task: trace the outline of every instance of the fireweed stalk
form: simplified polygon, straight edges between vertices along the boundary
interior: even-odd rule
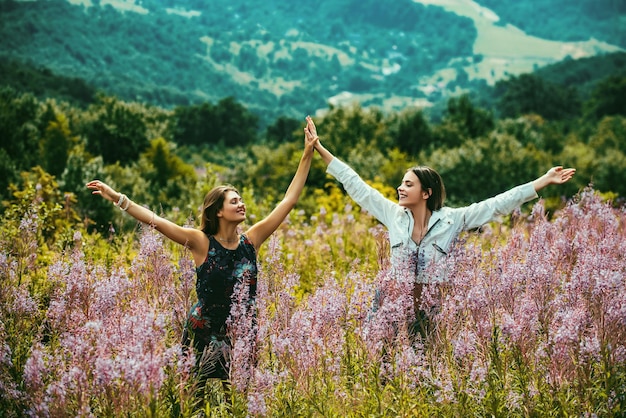
[[[286,224],[270,242],[260,264],[255,320],[241,293],[231,317],[233,392],[237,408],[205,408],[213,416],[273,416],[287,413],[296,416],[410,415],[415,416],[544,416],[563,414],[582,416],[622,416],[626,410],[626,228],[624,210],[611,207],[588,189],[548,220],[541,204],[535,205],[529,218],[521,217],[507,229],[474,234],[454,249],[442,267],[449,284],[441,294],[427,291],[422,300],[431,311],[432,332],[423,338],[411,334],[409,325],[414,316],[410,299],[410,280],[392,280],[385,263],[373,268],[386,248],[378,247],[366,228],[351,231],[351,213],[314,218],[308,226]],[[186,308],[193,303],[193,266],[185,254],[173,255],[149,229],[142,233],[139,253],[131,265],[106,268],[104,262],[89,263],[78,249],[47,268],[47,282],[55,285],[48,304],[39,303],[28,287],[17,286],[18,266],[9,256],[0,257],[0,272],[13,289],[0,288],[3,305],[0,332],[0,386],[12,392],[3,402],[25,403],[31,416],[149,415],[156,416],[191,416],[189,401],[193,379],[193,355],[185,356],[178,343]],[[37,305],[43,308],[45,318],[27,349],[17,350],[19,332],[32,333],[28,322],[15,319],[30,316]],[[9,310],[10,301],[23,300],[24,309]],[[20,377],[11,372],[17,364],[26,364]],[[350,236],[352,247],[342,247]],[[306,284],[298,272],[307,272]]]
[[[50,332],[41,342],[34,345],[24,370],[24,380],[30,396],[30,414],[37,416],[97,415],[116,416],[135,410],[154,417],[161,408],[159,394],[169,380],[188,376],[192,361],[187,359],[178,343],[173,343],[167,335],[173,321],[170,301],[176,298],[171,266],[162,258],[163,248],[155,233],[147,230],[142,238],[141,263],[133,265],[134,277],[130,277],[121,269],[115,269],[108,273],[101,267],[88,265],[80,251],[74,251],[68,261],[60,261],[49,268],[48,280],[56,285],[58,291],[52,295],[45,323]],[[157,290],[150,285],[146,274],[150,277],[167,288]],[[168,384],[185,385],[185,381]]]
[[[475,400],[483,413],[511,412],[515,414],[548,414],[556,403],[559,409],[577,415],[581,413],[611,415],[624,413],[626,321],[626,263],[625,256],[626,244],[622,210],[613,209],[589,189],[561,211],[553,222],[547,222],[541,203],[535,206],[527,230],[519,226],[511,233],[509,241],[486,252],[475,247],[468,247],[455,251],[447,268],[452,270],[450,291],[444,296],[438,318],[437,343],[430,349],[440,357],[451,356],[458,375],[472,363],[478,360],[487,371],[487,378],[479,382],[467,381],[458,387],[466,388],[466,395]],[[486,402],[481,406],[474,393],[484,393]]]

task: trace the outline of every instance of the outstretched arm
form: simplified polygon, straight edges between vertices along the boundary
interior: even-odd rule
[[[564,169],[559,166],[550,169],[547,173],[533,181],[513,188],[496,196],[463,208],[459,208],[454,211],[461,221],[462,228],[466,230],[482,226],[486,223],[495,220],[498,216],[507,215],[522,204],[538,197],[537,192],[551,184],[561,184],[566,182],[571,179],[575,172],[573,168]]]
[[[267,217],[252,226],[247,232],[248,237],[258,251],[260,246],[279,226],[295,206],[300,196],[305,184],[310,168],[314,152],[314,146],[318,139],[306,134],[307,127],[305,129],[305,147],[296,172],[282,200]]]
[[[187,245],[194,255],[196,251],[200,246],[202,240],[206,238],[201,230],[190,228],[184,228],[172,222],[157,215],[150,210],[133,202],[125,195],[116,191],[104,182],[97,180],[93,180],[86,184],[86,187],[92,190],[92,194],[101,196],[105,199],[110,201],[136,219],[141,222],[152,225],[157,230],[173,241],[183,245]]]
[[[532,182],[534,187],[537,192],[551,184],[562,184],[566,182],[572,178],[575,173],[576,169],[570,168],[565,169],[561,166],[557,166],[552,168],[545,174]]]

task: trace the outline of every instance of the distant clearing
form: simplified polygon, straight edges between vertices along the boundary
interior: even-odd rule
[[[547,40],[528,35],[518,28],[511,25],[502,26],[497,24],[499,17],[491,10],[483,7],[471,0],[413,0],[421,4],[441,7],[445,10],[472,19],[475,24],[478,34],[473,50],[474,54],[483,56],[483,60],[479,63],[466,66],[465,69],[470,78],[486,79],[490,84],[511,74],[517,75],[521,73],[530,72],[539,67],[563,60],[567,57],[580,58],[592,56],[602,53],[619,51],[621,48],[593,39],[583,42],[563,42]]]

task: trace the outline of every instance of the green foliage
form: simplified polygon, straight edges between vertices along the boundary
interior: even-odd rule
[[[141,157],[138,163],[138,174],[148,181],[148,187],[142,195],[147,199],[144,203],[152,207],[161,206],[167,210],[177,206],[177,202],[186,202],[188,198],[188,191],[193,189],[196,182],[196,175],[193,167],[183,162],[181,158],[174,154],[174,146],[160,137],[151,141],[151,145]]]
[[[61,75],[54,74],[49,68],[41,67],[34,64],[20,62],[14,59],[2,58],[0,61],[0,74],[2,74],[2,84],[10,86],[21,93],[31,93],[39,99],[53,97],[62,100],[66,100],[82,107],[85,107],[95,99],[96,91],[94,87],[86,82],[83,78],[73,77],[68,77]]]
[[[523,182],[533,180],[541,174],[540,163],[542,159],[540,155],[532,146],[524,146],[514,138],[508,135],[496,133],[488,137],[466,142],[457,148],[447,149],[439,149],[428,155],[423,155],[420,159],[437,170],[443,178],[446,189],[447,198],[452,206],[480,201],[509,189]]]
[[[537,76],[530,74],[523,74],[518,77],[513,77],[504,81],[499,81],[496,85],[496,95],[499,99],[499,109],[501,117],[515,117],[531,113],[536,113],[547,119],[554,120],[569,119],[579,116],[581,112],[581,105],[577,91],[573,88],[562,87],[548,82]]]
[[[68,117],[61,113],[55,113],[54,120],[50,121],[47,126],[40,142],[40,147],[41,163],[44,169],[49,173],[55,176],[61,175],[65,169],[71,148],[78,142],[77,138],[73,137],[69,125]]]
[[[620,116],[606,117],[598,123],[596,133],[589,140],[589,146],[595,151],[596,159],[593,163],[592,177],[591,182],[603,191],[611,191],[621,196],[625,196],[626,190],[626,186],[622,180],[622,167],[626,167],[624,164],[626,160],[626,140],[626,117]]]
[[[110,204],[102,199],[96,199],[85,186],[87,182],[93,179],[105,179],[105,171],[102,157],[91,157],[85,152],[84,147],[80,146],[75,148],[71,151],[67,161],[66,168],[61,177],[59,184],[62,189],[76,196],[78,209],[81,218],[87,226],[93,227],[94,226],[103,231],[107,231],[114,213]]]
[[[258,138],[257,127],[259,118],[232,97],[221,99],[215,106],[209,102],[190,106],[180,106],[175,109],[171,129],[171,137],[177,144],[198,146],[211,145],[220,145],[237,146],[255,142]]]
[[[451,98],[448,102],[447,112],[444,118],[443,124],[451,124],[456,126],[462,138],[477,138],[487,134],[493,129],[494,125],[493,115],[488,111],[479,108],[473,105],[468,95],[463,95],[457,98]]]
[[[37,163],[37,159],[39,147],[38,142],[40,134],[37,124],[38,118],[38,102],[32,94],[21,94],[10,88],[1,88],[0,93],[0,137],[2,141],[0,148],[0,196],[7,197],[7,188],[11,181],[16,181],[20,171],[27,170]]]
[[[605,116],[612,116],[619,115],[626,116],[626,75],[616,76],[611,76],[600,82],[593,91],[591,99],[587,104],[587,113],[593,118],[597,120]]]
[[[259,210],[250,212],[255,214],[256,219],[260,219],[268,214],[274,207],[278,201],[282,199],[293,177],[301,157],[303,148],[303,142],[301,138],[298,142],[289,142],[274,146],[262,145],[250,146],[250,156],[232,168],[230,173],[226,180],[237,187],[240,191],[247,188],[252,194],[246,199],[247,205],[254,204]],[[311,213],[312,207],[308,194],[315,187],[324,183],[325,175],[321,168],[310,172],[304,192],[298,206],[307,209],[307,213]]]
[[[395,120],[391,122],[390,131],[395,145],[401,150],[410,155],[417,155],[420,151],[424,151],[430,148],[434,145],[435,140],[432,128],[422,110],[409,108],[398,113]]]
[[[214,101],[231,95],[262,116],[264,126],[278,116],[301,117],[303,96],[312,109],[321,109],[329,97],[342,91],[363,90],[381,96],[391,92],[398,95],[407,95],[406,85],[413,85],[416,76],[430,74],[458,56],[470,56],[477,32],[471,19],[407,0],[363,3],[352,0],[312,3],[302,0],[295,3],[230,1],[220,0],[211,3],[193,2],[183,6],[201,14],[191,17],[180,16],[181,5],[169,5],[151,0],[135,5],[135,11],[122,12],[109,5],[91,4],[87,6],[59,1],[26,4],[9,0],[1,3],[3,24],[0,28],[0,36],[4,39],[0,52],[14,60],[30,61],[64,75],[72,67],[74,77],[80,77],[96,88],[127,100],[145,101],[167,107]],[[315,27],[303,24],[301,10],[315,10],[316,18],[326,24]],[[395,63],[401,66],[399,72],[388,78],[381,75],[381,67]],[[71,91],[70,96],[88,97],[89,93],[76,83],[77,92]],[[418,89],[411,89],[410,96],[421,97]],[[447,27],[447,35],[441,38],[440,27]],[[39,84],[33,81],[33,89],[40,90]],[[134,57],[130,61],[119,57]]]
[[[139,104],[126,103],[115,98],[100,96],[98,103],[90,106],[88,110],[88,117],[84,122],[82,131],[87,138],[87,151],[97,156],[101,156],[106,164],[112,164],[118,162],[123,165],[127,165],[136,160],[141,152],[148,148],[147,127],[142,113],[143,109]]]
[[[564,87],[573,87],[578,90],[583,100],[588,100],[592,91],[598,83],[610,76],[617,76],[625,74],[626,62],[626,52],[617,51],[619,52],[609,53],[591,57],[576,59],[569,58],[557,63],[540,68],[532,73],[552,84],[557,84]]]
[[[565,145],[566,139],[566,132],[568,125],[564,125],[558,122],[551,122],[546,120],[540,116],[535,114],[531,114],[512,119],[505,119],[498,122],[496,130],[514,136],[522,145],[533,145],[536,149],[545,151],[551,154],[557,154],[562,150]]]
[[[626,131],[625,119],[621,116],[607,117],[597,123],[587,141],[574,137],[569,139],[557,157],[559,162],[577,168],[577,173],[571,184],[564,185],[563,193],[571,193],[581,189],[591,184],[599,191],[616,193],[620,196],[624,197],[623,167],[626,151],[623,139]]]
[[[301,129],[304,123],[296,119],[295,119],[284,116],[279,116],[271,125],[267,127],[265,134],[265,139],[271,143],[276,143],[289,142],[301,137],[302,133]]]
[[[510,23],[530,34],[548,39],[555,39],[555,34],[559,34],[557,39],[571,41],[585,41],[591,38],[601,39],[622,46],[626,46],[626,31],[623,24],[620,24],[620,14],[626,13],[626,7],[622,1],[617,0],[584,0],[573,2],[566,0],[555,0],[551,1],[535,0],[520,2],[504,2],[497,0],[482,0],[481,4],[493,10],[499,17],[503,25]]]
[[[321,140],[339,157],[344,159],[351,152],[364,144],[382,149],[387,149],[393,144],[385,123],[385,115],[378,108],[363,109],[358,103],[348,107],[331,107],[323,119],[318,122],[318,132],[321,136]],[[359,172],[360,167],[355,167]]]
[[[432,127],[430,133],[430,138],[426,139],[430,146],[421,150],[423,152],[429,153],[438,149],[458,147],[469,140],[476,139],[491,132],[494,127],[494,118],[490,111],[475,106],[471,101],[469,95],[463,95],[457,98],[453,97],[448,100],[447,109],[440,124]]]
[[[79,221],[75,208],[76,198],[70,193],[64,193],[59,189],[55,178],[36,165],[31,171],[21,173],[21,181],[10,186],[12,199],[5,203],[6,209],[2,219],[6,226],[5,235],[2,240],[4,249],[10,249],[19,244],[18,236],[9,234],[19,234],[20,229],[18,225],[23,219],[31,217],[37,228],[37,244],[41,251],[39,261],[46,261],[44,248],[53,243],[64,247],[71,244],[72,240],[70,232]]]
[[[597,151],[609,153],[614,149],[626,153],[626,141],[623,140],[626,138],[626,116],[608,116],[598,122],[596,131],[589,139],[589,145]]]

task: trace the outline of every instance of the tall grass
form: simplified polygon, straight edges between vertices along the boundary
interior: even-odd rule
[[[202,408],[208,416],[623,416],[626,411],[626,222],[623,209],[613,208],[588,189],[548,220],[539,202],[528,217],[519,215],[509,226],[466,235],[437,273],[448,276],[448,285],[426,293],[422,306],[430,312],[430,331],[424,335],[413,331],[412,281],[392,279],[386,267],[386,233],[367,216],[348,207],[344,213],[328,214],[322,209],[313,217],[295,211],[264,247],[261,256],[256,316],[235,303],[230,322],[233,342],[230,389],[212,383]],[[179,344],[187,308],[194,302],[194,271],[189,253],[166,242],[151,228],[142,228],[136,245],[119,236],[117,245],[137,248],[129,261],[127,248],[120,249],[114,261],[95,258],[110,241],[76,231],[72,248],[47,254],[51,261],[42,268],[28,252],[0,251],[0,406],[5,416],[192,416],[199,411],[195,403],[194,355]],[[31,248],[37,235],[36,217],[31,214],[21,223],[20,248]]]

